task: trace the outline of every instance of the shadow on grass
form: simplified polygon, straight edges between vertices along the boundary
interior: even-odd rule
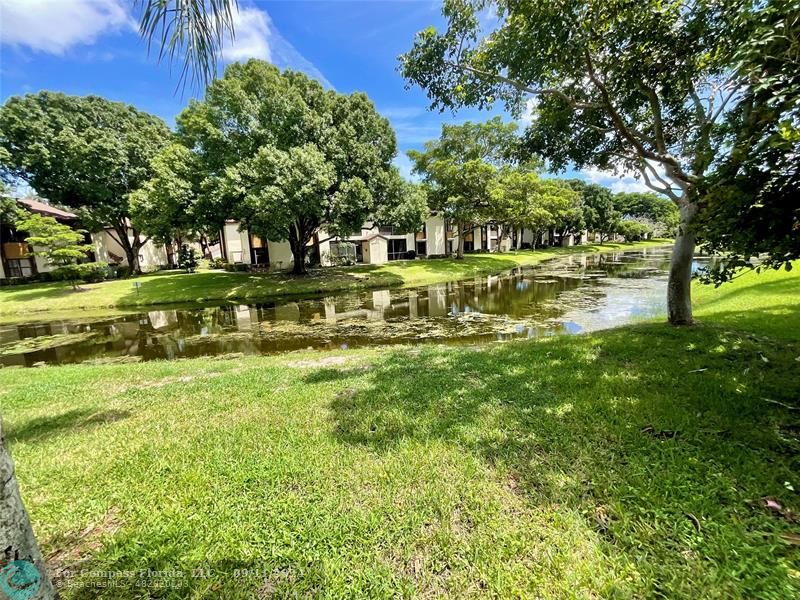
[[[800,504],[783,482],[795,480],[800,464],[800,447],[778,436],[781,427],[798,425],[798,414],[763,399],[796,405],[800,387],[795,360],[799,347],[782,347],[708,327],[675,329],[662,325],[644,325],[579,338],[560,338],[538,343],[514,343],[468,352],[437,349],[390,353],[362,380],[338,395],[333,403],[335,435],[343,442],[385,453],[409,444],[448,443],[478,457],[536,510],[577,511],[604,541],[601,549],[614,560],[629,564],[651,587],[633,588],[633,595],[689,595],[698,581],[711,586],[717,569],[730,574],[739,571],[737,584],[722,594],[769,589],[779,596],[794,587],[792,550],[778,540],[781,533],[797,532],[797,527],[757,506],[758,498],[774,496],[797,510]],[[331,381],[335,376],[328,370],[309,374],[307,382]]]
[[[706,312],[700,312],[696,320],[702,324],[706,317],[718,324],[734,330],[749,330],[758,331],[760,335],[764,335],[783,340],[792,341],[800,340],[800,302],[781,304],[773,304],[755,309],[742,308],[738,310],[717,310],[712,307]]]
[[[130,416],[130,412],[122,410],[108,410],[99,412],[86,409],[79,410],[75,409],[56,415],[36,418],[28,421],[21,427],[9,426],[6,433],[8,440],[13,443],[28,442],[37,442],[55,435],[69,434],[93,428],[100,425],[121,420]]]

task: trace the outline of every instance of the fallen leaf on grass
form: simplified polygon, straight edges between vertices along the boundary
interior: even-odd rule
[[[791,522],[795,522],[796,519],[793,511],[785,507],[780,501],[773,497],[765,496],[760,499],[760,505],[765,508],[766,508],[776,515],[781,517],[787,521]]]
[[[640,429],[640,433],[645,434],[651,435],[653,437],[661,439],[670,439],[674,438],[679,435],[680,432],[671,430],[657,430],[652,426],[646,426]]]
[[[780,534],[781,539],[788,544],[798,546],[800,546],[800,535],[791,533]]]

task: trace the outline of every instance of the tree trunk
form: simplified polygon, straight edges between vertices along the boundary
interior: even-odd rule
[[[305,243],[301,240],[291,240],[290,245],[294,261],[293,266],[293,274],[298,275],[303,275],[307,274],[305,263],[306,249]]]
[[[2,424],[0,419],[0,541],[4,554],[0,559],[0,576],[4,581],[3,590],[9,584],[12,590],[18,591],[20,597],[42,600],[48,600],[56,597],[46,571],[46,567],[31,526],[27,511],[21,498],[13,462],[6,448]]]
[[[524,233],[524,228],[522,228],[518,230],[518,234],[516,242],[516,250],[520,250],[521,248],[523,235]]]
[[[464,225],[458,221],[457,225],[458,229],[458,242],[456,258],[459,259],[464,259],[464,236],[465,238],[464,229]]]
[[[695,235],[692,229],[692,222],[697,209],[694,204],[688,204],[680,208],[681,220],[673,249],[669,272],[667,296],[668,318],[670,325],[688,325],[692,323],[691,286],[692,265],[695,246]]]
[[[119,238],[117,240],[123,250],[128,264],[128,270],[129,274],[141,274],[141,268],[139,262],[138,252],[142,245],[141,240],[136,232],[132,243],[128,236],[128,230],[126,222],[114,224],[113,228]]]

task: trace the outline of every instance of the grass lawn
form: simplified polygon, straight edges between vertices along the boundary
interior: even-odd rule
[[[21,486],[37,532],[54,569],[72,569],[73,576],[60,575],[63,598],[222,597],[328,597],[757,598],[786,599],[800,595],[800,411],[800,270],[743,276],[731,285],[697,290],[699,326],[677,329],[661,324],[643,324],[590,335],[466,348],[425,347],[96,366],[69,366],[0,370],[0,400]],[[148,569],[173,572],[146,582],[122,574],[112,589],[98,572]]]
[[[325,268],[305,277],[294,277],[287,273],[275,274],[233,273],[221,271],[202,271],[190,274],[176,271],[161,272],[137,278],[83,285],[81,291],[75,292],[68,283],[58,282],[0,288],[0,321],[28,319],[34,314],[46,311],[59,313],[63,316],[75,316],[76,311],[132,307],[157,304],[220,301],[252,302],[272,297],[342,291],[364,288],[424,285],[479,275],[496,273],[522,265],[531,265],[553,257],[580,252],[602,252],[669,245],[670,239],[628,244],[620,243],[492,254],[470,254],[462,261],[443,259],[396,261],[379,266],[364,265],[347,268]],[[134,280],[142,285],[138,290],[133,287]]]

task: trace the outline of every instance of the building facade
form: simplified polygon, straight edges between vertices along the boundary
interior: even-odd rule
[[[431,214],[426,220],[421,231],[414,233],[403,233],[390,226],[380,226],[371,222],[366,222],[358,233],[345,237],[332,237],[321,230],[309,244],[309,254],[313,262],[325,266],[336,264],[342,259],[362,264],[379,264],[417,257],[442,257],[455,253],[458,247],[458,233],[441,215]],[[213,249],[229,262],[236,264],[247,264],[273,270],[287,270],[293,267],[293,257],[288,242],[267,240],[240,228],[238,221],[229,220],[220,233],[219,250]],[[465,235],[464,246],[466,252],[509,250],[513,248],[513,240],[507,237],[501,239],[499,228],[492,223],[475,227]]]
[[[7,223],[0,223],[0,280],[13,279],[25,280],[33,278],[40,274],[52,271],[55,267],[47,262],[44,257],[30,255],[38,248],[33,248],[25,241],[29,234]],[[86,234],[85,243],[91,246],[92,250],[87,256],[87,261],[99,261],[114,266],[128,266],[124,251],[117,241],[117,233],[108,228],[101,232]],[[139,254],[140,265],[144,271],[152,271],[162,268],[175,265],[175,248],[155,243],[149,239],[142,247]],[[78,215],[52,206],[38,198],[18,198],[16,203],[25,211],[56,219],[59,223],[73,227],[78,225]],[[132,231],[128,236],[132,238]]]

